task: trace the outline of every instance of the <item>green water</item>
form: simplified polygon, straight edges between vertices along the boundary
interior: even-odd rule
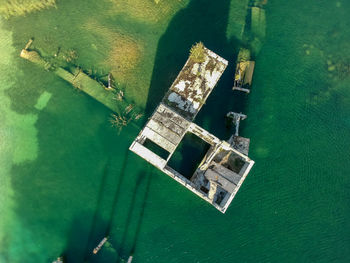
[[[55,8],[8,20],[1,20],[0,65],[0,262],[50,262],[59,255],[64,254],[68,262],[122,262],[132,253],[136,262],[350,262],[350,169],[348,163],[350,155],[350,80],[349,76],[350,50],[349,1],[269,1],[266,6],[267,29],[265,42],[256,60],[252,91],[248,96],[232,93],[234,62],[241,39],[240,33],[246,16],[235,12],[242,10],[247,2],[242,0],[222,1],[197,0],[187,1],[165,1],[160,9],[156,20],[149,19],[128,6],[120,10],[108,1],[73,1],[61,0]],[[18,54],[30,37],[35,37],[34,45],[52,55],[59,47],[77,50],[79,57],[76,63],[101,75],[111,70],[112,65],[104,63],[114,45],[137,47],[134,54],[127,54],[126,62],[117,56],[117,60],[129,70],[117,80],[129,98],[145,109],[147,118],[158,103],[184,63],[191,45],[200,39],[210,49],[229,60],[229,65],[218,85],[195,121],[221,138],[227,138],[232,131],[226,128],[223,116],[230,110],[242,111],[249,116],[242,124],[241,134],[251,138],[250,156],[256,163],[225,215],[219,212],[168,177],[149,166],[127,149],[141,128],[142,122],[129,126],[119,134],[108,122],[110,112],[106,108],[57,77],[19,58]],[[106,234],[111,240],[96,257],[90,252]]]

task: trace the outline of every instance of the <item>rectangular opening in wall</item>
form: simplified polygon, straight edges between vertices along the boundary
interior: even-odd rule
[[[146,137],[145,143],[144,141],[143,146],[150,150],[151,151],[156,154],[160,157],[166,160],[168,157],[170,153],[157,144],[155,143],[151,140],[147,138]]]
[[[188,179],[190,179],[202,160],[209,149],[210,145],[201,139],[197,136],[191,133],[187,133],[184,137],[179,145],[169,160],[168,165],[172,168],[177,171]]]

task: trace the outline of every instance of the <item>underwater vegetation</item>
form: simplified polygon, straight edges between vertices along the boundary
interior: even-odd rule
[[[191,47],[190,52],[190,58],[196,63],[201,63],[205,61],[205,53],[204,46],[202,42],[199,42]]]
[[[180,9],[184,7],[188,4],[188,0],[146,0],[108,0],[112,5],[109,10],[109,14],[115,15],[122,14],[126,14],[134,19],[147,23],[161,23],[165,22],[172,16]]]
[[[331,100],[336,98],[338,107],[345,108],[349,108],[350,97],[347,92],[348,88],[348,81],[350,77],[350,56],[349,52],[343,52],[350,49],[350,43],[345,40],[347,34],[340,34],[338,29],[335,27],[324,35],[328,42],[336,44],[339,48],[330,48],[330,46],[319,43],[308,44],[304,43],[301,49],[304,54],[307,62],[312,61],[317,61],[322,69],[327,72],[323,81],[324,85],[315,90],[309,100],[312,105],[325,104]]]

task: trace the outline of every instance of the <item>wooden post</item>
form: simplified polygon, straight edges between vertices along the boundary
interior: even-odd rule
[[[33,38],[29,39],[29,40],[24,49],[27,50],[29,49],[34,39]]]

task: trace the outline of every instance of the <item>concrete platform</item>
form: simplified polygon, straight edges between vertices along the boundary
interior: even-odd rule
[[[236,149],[227,142],[219,139],[204,129],[192,122],[210,94],[227,66],[228,62],[211,51],[205,48],[206,60],[200,64],[193,62],[190,57],[165,96],[149,120],[131,145],[129,149],[171,177],[197,195],[211,204],[220,211],[224,213],[227,209],[244,180],[252,167],[254,163],[245,153]],[[168,165],[169,160],[181,142],[186,133],[192,133],[211,146],[190,179],[187,178],[177,171]],[[150,140],[158,146],[169,153],[168,157],[164,159],[146,147],[144,142]]]

